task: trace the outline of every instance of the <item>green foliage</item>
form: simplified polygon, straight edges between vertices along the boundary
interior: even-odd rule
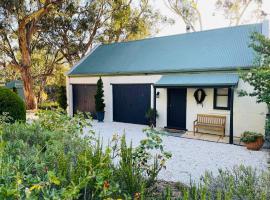
[[[65,71],[84,56],[91,49],[98,43],[109,43],[127,40],[142,39],[158,32],[158,24],[167,22],[167,18],[162,16],[159,11],[154,8],[149,1],[121,0],[110,0],[106,1],[102,0],[89,1],[81,0],[69,0],[63,1],[59,0],[49,1],[39,0],[33,1],[11,0],[0,0],[0,45],[2,49],[0,53],[0,63],[4,68],[0,72],[0,82],[4,82],[8,80],[15,80],[21,77],[22,69],[29,68],[27,76],[31,79],[29,82],[33,86],[28,93],[34,93],[39,104],[47,98],[44,94],[44,87],[49,84],[57,84],[63,81]],[[29,44],[19,40],[25,36],[28,40]],[[45,8],[46,12],[39,12]],[[27,52],[21,52],[22,49]]]
[[[67,106],[67,100],[66,91],[66,87],[64,86],[60,86],[58,96],[57,101],[61,109],[62,108],[64,110],[66,110]]]
[[[135,160],[138,166],[137,167],[141,169],[142,173],[146,174],[148,178],[149,176],[148,187],[152,182],[156,181],[157,176],[160,171],[165,168],[166,168],[165,164],[167,160],[171,158],[171,156],[172,156],[170,152],[165,151],[162,142],[163,142],[161,136],[165,134],[152,128],[148,128],[144,130],[144,132],[147,136],[147,138],[141,141],[139,146],[135,149]],[[156,150],[156,155],[153,157],[151,150]],[[153,164],[150,163],[147,161],[152,159],[153,160]]]
[[[59,106],[57,102],[43,102],[38,105],[38,109],[45,110],[56,110]]]
[[[270,109],[270,39],[261,34],[257,33],[253,33],[251,37],[252,42],[250,45],[253,49],[256,52],[257,56],[254,62],[254,68],[247,72],[242,73],[241,78],[255,88],[252,92],[244,91],[240,91],[240,96],[252,96],[257,98],[257,102],[263,102],[267,104],[268,108],[269,111]],[[268,145],[270,145],[270,132],[266,130],[265,137],[267,146]]]
[[[256,171],[249,167],[239,166],[241,167],[236,167],[232,170],[219,170],[218,176],[215,176],[211,173],[207,172],[203,178],[203,184],[199,188],[200,190],[205,187],[206,191],[207,197],[211,196],[211,199],[227,199],[231,200],[232,199],[236,200],[245,199],[260,200],[265,198],[262,197],[268,197],[265,199],[270,199],[270,176],[269,172],[267,172],[260,174],[256,172]]]
[[[241,139],[241,141],[245,143],[249,143],[256,142],[258,138],[263,138],[264,136],[260,133],[253,132],[247,131],[246,131],[242,134]]]
[[[151,127],[154,123],[155,119],[155,117],[158,118],[159,116],[157,110],[155,111],[154,109],[150,108],[149,108],[146,113],[145,116],[149,121]]]
[[[195,32],[197,23],[202,31],[202,23],[201,14],[198,8],[198,2],[194,0],[167,0],[168,4],[168,7],[177,15],[182,19],[186,26],[186,28],[188,28]]]
[[[258,19],[263,19],[264,16],[265,18],[265,14],[262,9],[262,5],[263,1],[261,0],[248,0],[250,1],[244,0],[216,0],[216,9],[222,12],[222,13],[225,17],[225,18],[229,20],[229,24],[230,26],[234,25],[238,25],[242,23],[243,19],[246,15],[245,14],[248,10]]]
[[[22,99],[16,94],[11,90],[6,88],[0,87],[0,115],[2,115],[4,113],[8,113],[11,118],[12,118],[12,122],[16,121],[17,120],[25,121],[26,119],[26,110],[25,105]]]
[[[257,55],[257,56],[254,63],[254,68],[253,68],[249,71],[241,74],[244,81],[249,83],[250,85],[254,87],[254,91],[252,92],[242,91],[241,95],[245,95],[254,96],[256,97],[258,102],[263,102],[267,104],[268,105],[270,105],[270,39],[269,39],[263,35],[258,33],[253,33],[251,37],[252,42],[250,46],[253,48]]]
[[[97,91],[95,97],[95,106],[96,112],[104,112],[105,105],[104,101],[104,97],[103,82],[101,78],[99,78],[99,80],[97,82]]]
[[[72,118],[65,114],[62,109],[58,111],[44,111],[38,113],[38,119],[28,123],[23,123],[15,122],[14,124],[4,123],[0,123],[0,199],[89,199],[98,200],[110,198],[113,199],[132,199],[137,197],[138,195],[148,193],[144,185],[154,178],[149,176],[140,167],[136,156],[136,150],[126,144],[125,137],[115,137],[105,148],[102,141],[91,129],[91,121],[86,118],[84,114],[80,113]],[[6,121],[7,116],[1,116],[0,122]],[[154,164],[149,164],[148,170],[152,170]],[[150,158],[144,162],[150,163],[153,161]],[[148,138],[149,142],[150,143],[151,138]],[[146,147],[145,151],[149,151]]]
[[[175,199],[180,200],[263,200],[270,199],[270,172],[257,173],[256,170],[249,167],[240,166],[234,168],[231,170],[219,170],[217,175],[212,175],[214,173],[208,172],[201,178],[201,182],[197,185],[192,183],[190,186],[182,188],[181,191],[181,196],[175,196],[170,188],[167,188],[160,194],[161,198],[156,198],[154,199],[171,200]]]

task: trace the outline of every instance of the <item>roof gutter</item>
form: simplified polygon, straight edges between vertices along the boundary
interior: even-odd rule
[[[238,70],[248,70],[254,67],[252,66],[248,66],[244,67],[240,67],[238,68],[230,67],[226,67],[219,69],[202,69],[188,70],[190,69],[184,70],[177,70],[159,71],[155,71],[129,72],[121,72],[107,73],[103,73],[79,74],[68,74],[69,77],[85,77],[104,76],[117,76],[136,75],[153,75],[164,74],[181,73],[185,73],[185,74],[189,73],[193,73],[210,72],[208,71],[215,72],[235,72]]]

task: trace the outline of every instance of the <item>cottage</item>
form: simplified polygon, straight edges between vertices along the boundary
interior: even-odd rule
[[[238,74],[239,70],[249,70],[254,62],[254,52],[249,46],[251,33],[255,31],[268,36],[269,27],[267,22],[262,23],[237,26],[197,32],[125,42],[101,45],[97,47],[72,68],[68,74],[67,79],[68,111],[71,115],[78,110],[85,112],[95,113],[94,97],[98,78],[101,77],[104,83],[105,105],[105,121],[111,121],[142,124],[148,124],[145,113],[151,107],[158,111],[159,116],[156,120],[156,126],[193,131],[194,127],[194,121],[200,116],[223,116],[226,122],[225,127],[225,135],[230,136],[230,143],[233,143],[233,136],[240,136],[245,130],[263,132],[267,109],[265,104],[256,104],[256,98],[246,97],[239,97],[238,90],[252,90],[251,86],[241,80]]]

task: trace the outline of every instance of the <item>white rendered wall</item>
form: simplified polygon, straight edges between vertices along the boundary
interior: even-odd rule
[[[158,87],[155,91],[160,93],[158,98],[156,98],[156,106],[159,117],[157,119],[156,123],[158,127],[166,127],[167,125],[167,89],[159,88]]]
[[[257,103],[255,97],[239,97],[237,93],[235,96],[234,107],[234,125],[235,133],[236,135],[240,135],[245,131],[256,131],[264,134],[265,122],[267,112],[267,107],[265,103]],[[252,88],[249,84],[245,83],[241,80],[240,79],[238,87],[238,91],[241,89],[251,92]]]
[[[267,108],[265,104],[258,104],[255,97],[239,97],[237,92],[241,89],[252,91],[252,87],[240,80],[238,87],[235,91],[234,100],[234,135],[239,136],[246,130],[264,133],[265,116],[267,111]],[[229,135],[229,130],[230,112],[225,110],[219,110],[213,109],[213,89],[204,89],[207,95],[202,105],[197,105],[193,95],[196,89],[196,88],[187,88],[187,117],[186,126],[189,131],[193,131],[193,122],[196,118],[197,114],[212,114],[223,115],[227,116],[226,135]],[[105,112],[105,121],[112,121],[113,119],[112,84],[132,84],[145,83],[152,84],[158,81],[161,77],[161,75],[142,75],[140,76],[106,76],[102,77],[104,85],[105,105],[106,103]],[[167,124],[167,89],[157,88],[157,92],[160,92],[159,98],[156,99],[156,104],[159,117],[157,120],[157,127],[165,127]],[[99,77],[71,77],[67,79],[68,110],[69,114],[72,114],[72,84],[96,84]],[[153,86],[151,92],[151,104],[153,107]]]
[[[204,102],[201,104],[197,104],[195,99],[193,95],[196,90],[196,88],[190,88],[188,89],[187,90],[187,126],[186,126],[189,131],[193,131],[193,121],[197,118],[197,114],[210,114],[221,115],[226,116],[226,134],[228,134],[229,128],[230,112],[226,110],[217,110],[213,109],[214,90],[213,88],[209,89],[204,89],[206,96]]]

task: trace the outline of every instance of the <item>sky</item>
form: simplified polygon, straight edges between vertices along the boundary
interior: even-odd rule
[[[216,0],[198,0],[198,7],[202,16],[202,18],[203,30],[207,30],[216,28],[225,27],[229,25],[229,21],[225,19],[224,15],[219,11],[218,12],[215,8],[215,4]],[[175,21],[174,25],[169,25],[163,26],[158,29],[160,29],[159,33],[158,33],[153,36],[163,36],[177,34],[181,33],[185,33],[185,25],[181,19],[180,17],[175,14],[168,8],[166,4],[166,0],[152,0],[152,4],[154,8],[158,9],[162,15],[169,17]],[[256,5],[252,4],[251,4],[245,13],[241,22],[241,24],[255,23],[259,22],[256,18],[252,17],[253,10],[256,9]],[[266,18],[270,21],[270,0],[263,0],[262,8],[264,12],[268,14]]]

